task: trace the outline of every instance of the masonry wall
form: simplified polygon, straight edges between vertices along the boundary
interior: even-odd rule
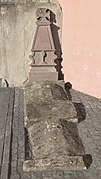
[[[60,3],[63,9],[63,44],[62,42],[63,48],[63,59],[64,57],[63,66],[63,71],[65,75],[65,81],[68,81],[72,83],[74,89],[78,90],[91,95],[94,96],[101,98],[101,1],[99,0],[59,0]]]
[[[45,7],[50,9],[56,17],[55,21],[56,19],[55,25],[60,28],[57,31],[60,42],[61,40],[61,33],[62,19],[62,15],[61,8],[58,3],[53,1],[53,3],[47,0],[41,1],[33,0],[33,2],[31,1],[27,2],[22,0],[22,1],[14,3],[13,3],[0,4],[0,78],[5,78],[8,82],[10,86],[22,86],[24,82],[28,79],[28,75],[30,66],[29,63],[31,63],[29,56],[31,52],[32,45],[36,28],[36,9],[40,7]]]

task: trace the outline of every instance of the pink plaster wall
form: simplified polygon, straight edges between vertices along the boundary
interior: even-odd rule
[[[96,97],[101,98],[101,0],[58,0],[60,3],[63,9],[63,33],[62,37],[63,41],[62,43],[63,51],[63,72],[65,76],[65,82],[69,81],[70,82],[72,83],[74,89],[78,90]]]

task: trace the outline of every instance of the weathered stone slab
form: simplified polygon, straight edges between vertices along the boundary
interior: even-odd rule
[[[23,170],[25,171],[48,170],[60,169],[64,170],[69,169],[73,169],[77,170],[80,169],[84,169],[86,168],[84,164],[83,157],[84,153],[85,154],[83,145],[81,139],[80,139],[78,130],[77,125],[78,120],[77,119],[77,114],[74,107],[73,103],[70,101],[68,99],[65,92],[62,87],[57,83],[59,82],[40,81],[42,82],[34,82],[31,84],[27,84],[25,87],[25,100],[26,112],[25,125],[28,131],[30,147],[30,150],[32,154],[32,160],[25,161],[23,166]]]

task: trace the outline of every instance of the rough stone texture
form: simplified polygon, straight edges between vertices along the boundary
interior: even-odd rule
[[[82,156],[84,155],[84,148],[81,140],[78,133],[77,124],[77,114],[74,107],[72,102],[68,100],[68,99],[65,92],[62,87],[57,84],[59,83],[46,81],[44,82],[33,82],[32,84],[28,84],[25,88],[25,96],[26,114],[26,118],[27,118],[25,122],[26,128],[28,130],[30,146],[30,149],[32,153],[32,160],[34,161],[27,161],[25,162],[23,167],[25,171],[36,170],[40,170],[69,169],[84,169],[86,168],[84,164]]]
[[[18,162],[18,154],[17,152],[17,157],[16,162],[17,160],[16,172],[14,169],[12,174],[8,179],[39,179],[101,179],[101,144],[101,120],[100,122],[101,114],[101,100],[77,91],[73,90],[70,91],[72,92],[67,94],[70,96],[71,93],[71,97],[71,98],[76,107],[77,113],[79,120],[79,130],[81,138],[85,147],[86,153],[92,155],[92,161],[89,156],[88,154],[88,164],[90,163],[91,165],[87,170],[83,171],[59,171],[61,170],[55,171],[46,171],[40,172],[42,171],[34,172],[23,172],[23,164]],[[15,115],[13,122],[12,129],[13,134],[12,137],[12,141],[15,141],[15,143],[12,143],[12,149],[14,146],[14,148],[13,152],[11,149],[11,152],[10,159],[15,156],[15,148],[19,149],[19,153],[23,156],[24,152],[24,148],[23,144],[21,149],[17,143],[16,148],[15,146],[16,140],[17,137],[19,143],[23,143],[24,141],[24,126],[22,127],[20,126],[21,122],[23,124],[24,120],[23,111],[23,90],[19,89],[16,89],[15,92],[14,104],[14,108],[13,115]],[[10,94],[9,88],[3,89],[5,88],[1,88],[0,91],[0,144],[0,161],[1,159],[2,149],[2,145],[4,141],[4,140],[3,136],[6,125],[5,121],[8,110],[9,92]],[[11,171],[15,166],[13,162],[11,166],[11,160],[9,163],[11,167]],[[22,132],[18,138],[18,133],[16,132],[20,130],[20,128]],[[18,120],[20,120],[19,126],[18,124]],[[19,166],[19,172],[17,169]],[[5,178],[0,178],[3,179]]]
[[[28,1],[30,2],[26,3],[23,1],[20,2],[10,4],[0,5],[0,78],[3,78],[7,80],[11,87],[12,86],[21,86],[26,81],[28,77],[29,63],[30,61],[29,56],[32,45],[32,40],[34,36],[36,28],[36,9],[40,7],[49,8],[53,13],[55,17],[56,14],[56,23],[54,23],[55,30],[54,31],[54,37],[56,37],[56,34],[59,34],[59,40],[61,41],[62,14],[60,6],[56,3],[44,2],[34,2]]]

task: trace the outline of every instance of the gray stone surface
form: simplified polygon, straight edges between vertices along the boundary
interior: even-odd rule
[[[24,163],[23,167],[24,171],[50,170],[58,169],[62,170],[63,169],[76,169],[74,170],[86,169],[85,164],[84,166],[83,157],[81,157],[85,154],[83,145],[78,133],[77,124],[77,114],[72,102],[68,99],[65,92],[62,87],[58,85],[58,80],[57,82],[47,81],[42,81],[40,82],[33,82],[31,85],[30,83],[25,86],[25,100],[26,116],[27,120],[25,120],[25,124],[26,128],[28,131],[29,140],[30,144],[30,150],[32,154],[32,160],[26,161]]]
[[[16,167],[15,166],[16,170],[11,176],[10,179],[15,179],[19,177],[20,177],[20,179],[67,179],[101,179],[101,128],[101,120],[100,122],[101,114],[101,100],[96,98],[79,92],[74,90],[70,90],[72,100],[75,105],[76,109],[78,113],[79,122],[79,132],[85,148],[86,153],[92,155],[92,162],[91,166],[85,171],[55,171],[31,172],[23,172],[23,174],[21,170],[19,170],[19,175]],[[5,120],[7,113],[9,97],[9,90],[8,88],[6,89],[0,89],[0,153],[2,149],[3,137],[5,126],[6,125]],[[16,125],[16,129],[19,130],[20,125],[17,125],[17,120],[20,114],[21,115],[23,116],[20,118],[22,124],[24,120],[23,115],[23,111],[17,109],[23,104],[23,96],[21,91],[23,90],[17,89],[16,89],[15,95],[15,99],[16,99],[14,104],[17,111],[12,114],[16,114],[16,116],[14,124],[12,128],[13,134],[14,135],[15,133],[15,137],[12,137],[12,141],[15,140],[15,141],[14,145],[12,142],[12,148],[13,148],[16,142],[17,131],[16,131],[14,126]],[[19,138],[19,139],[23,144],[23,139]],[[90,159],[89,157],[88,163],[91,163]],[[22,128],[22,132],[24,133],[24,128]],[[11,152],[12,157],[15,154]],[[20,150],[22,154],[23,154],[23,150]],[[14,166],[15,165],[12,166],[11,164],[11,170]],[[17,147],[14,147],[18,149],[18,145],[17,143]],[[22,164],[21,163],[20,168],[22,168]],[[1,157],[0,155],[0,159],[1,161]],[[20,100],[21,95],[22,97]],[[18,153],[17,156],[18,158]],[[17,170],[17,175],[16,173]],[[0,178],[3,179],[5,178]]]
[[[12,148],[11,159],[12,157],[11,164],[11,172],[12,176],[15,175],[19,174],[19,172],[21,176],[22,172],[22,165],[24,161],[25,153],[25,144],[24,127],[24,120],[23,122],[24,116],[24,103],[23,94],[23,90],[21,89],[16,88],[15,91],[15,100],[14,107],[13,124],[13,133],[12,144]]]
[[[0,167],[1,179],[8,179],[9,174],[10,176],[9,170],[10,172],[10,164],[11,148],[11,139],[12,127],[12,123],[13,119],[12,119],[14,98],[14,90],[12,89],[7,89],[3,88],[5,89],[0,89],[1,101],[0,109],[1,113],[0,124],[1,124],[0,133],[1,134],[0,137],[1,148],[0,161]]]
[[[3,90],[5,89],[1,90],[0,88],[0,165],[1,167],[2,157],[4,145],[5,130],[5,129],[7,117],[8,108],[9,96],[9,92],[11,92],[7,89]]]

